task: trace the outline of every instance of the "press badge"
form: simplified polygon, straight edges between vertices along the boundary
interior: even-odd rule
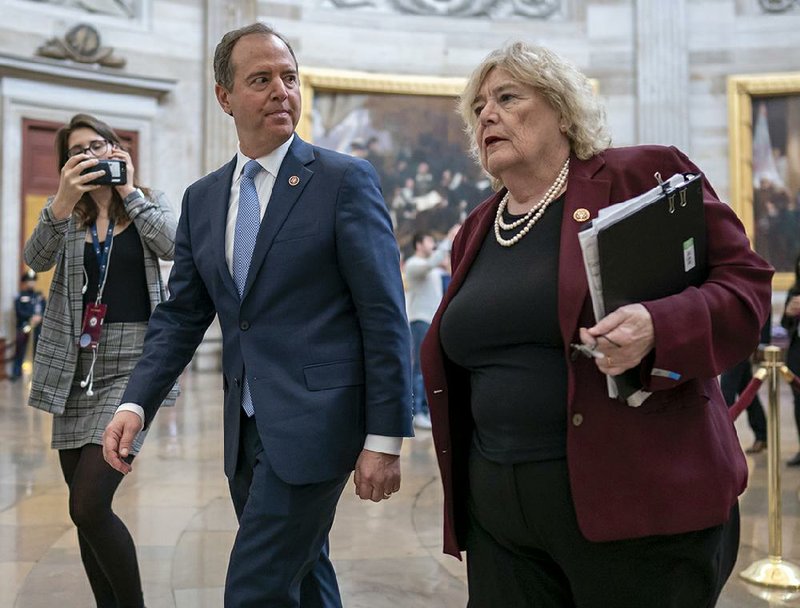
[[[107,308],[107,304],[96,303],[87,303],[84,313],[81,334],[79,340],[79,344],[80,348],[95,348],[98,346],[103,323]]]

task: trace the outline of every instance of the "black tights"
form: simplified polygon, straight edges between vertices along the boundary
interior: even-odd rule
[[[69,510],[71,519],[77,527],[81,556],[98,608],[143,608],[143,597],[139,571],[133,539],[122,521],[112,512],[111,505],[114,494],[124,476],[107,464],[103,458],[101,445],[88,444],[80,448],[59,450],[59,458],[64,477],[69,489]],[[132,461],[132,455],[127,460]]]

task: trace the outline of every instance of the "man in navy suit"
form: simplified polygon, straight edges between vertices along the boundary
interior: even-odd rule
[[[411,436],[411,357],[397,247],[376,174],[368,162],[306,144],[294,132],[302,108],[296,57],[285,39],[266,25],[255,24],[226,34],[215,51],[216,96],[223,110],[234,118],[240,150],[232,161],[188,187],[183,198],[169,298],[151,316],[143,357],[132,375],[118,411],[106,430],[103,447],[107,462],[124,474],[131,470],[125,459],[135,435],[150,423],[173,382],[191,358],[216,313],[223,335],[224,438],[225,470],[240,527],[230,556],[225,593],[225,607],[338,607],[342,604],[326,545],[337,502],[353,468],[356,494],[377,503],[400,489],[399,451],[403,436]]]

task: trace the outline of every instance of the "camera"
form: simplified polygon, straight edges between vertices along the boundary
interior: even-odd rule
[[[115,186],[127,184],[127,175],[126,164],[123,160],[109,159],[98,160],[98,165],[88,168],[81,172],[82,175],[103,170],[104,174],[93,180],[87,183],[87,185],[111,185]]]

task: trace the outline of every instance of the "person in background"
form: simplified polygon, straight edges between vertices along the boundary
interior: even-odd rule
[[[656,174],[701,173],[679,149],[661,146],[611,147],[602,109],[588,79],[567,61],[545,48],[517,42],[489,54],[470,77],[458,103],[481,165],[492,177],[497,191],[467,218],[452,246],[452,281],[422,346],[422,364],[444,494],[444,550],[456,556],[466,549],[470,608],[523,607],[595,608],[643,606],[653,608],[713,606],[735,563],[739,536],[738,496],[746,486],[747,466],[716,376],[753,352],[770,307],[772,268],[752,250],[740,221],[705,181],[703,195],[708,238],[707,281],[665,298],[626,305],[598,320],[594,316],[577,232],[603,208],[653,189]],[[649,397],[638,408],[608,396],[607,378],[635,368]]]
[[[753,378],[751,357],[749,357],[722,373],[720,380],[721,389],[727,405],[731,407],[735,403],[737,398],[746,388]],[[749,454],[757,454],[763,452],[767,447],[767,422],[765,412],[757,392],[747,408],[748,422],[755,438],[751,447],[744,451]],[[769,317],[761,331],[760,345],[768,345],[771,341],[771,321]]]
[[[119,137],[107,124],[88,114],[77,114],[57,132],[55,142],[60,171],[58,192],[48,201],[24,250],[25,263],[38,272],[56,267],[44,316],[40,340],[35,354],[29,405],[53,414],[52,447],[58,450],[60,466],[69,489],[69,513],[78,530],[81,558],[98,607],[143,607],[143,594],[134,542],[125,525],[112,510],[113,497],[123,477],[102,459],[102,433],[118,407],[123,390],[141,354],[148,318],[166,294],[158,261],[173,259],[176,221],[164,193],[137,185],[135,168]],[[126,165],[128,182],[116,186],[92,184],[104,172],[95,170],[100,160],[115,160]],[[142,446],[145,434],[140,432],[133,441],[126,461],[131,462]],[[178,392],[176,386],[165,392],[165,405],[173,404]]]
[[[434,187],[434,178],[431,172],[428,162],[422,161],[418,163],[416,173],[414,177],[414,197],[421,197],[426,195],[432,191]]]
[[[787,331],[790,341],[786,356],[786,364],[795,375],[800,375],[800,255],[798,255],[794,264],[795,281],[788,291],[784,311],[781,320],[781,324]],[[794,416],[799,440],[800,438],[800,392],[792,386],[792,390],[794,402]],[[792,467],[800,466],[800,449],[797,453],[786,464]]]
[[[412,338],[413,358],[414,426],[420,429],[430,429],[431,425],[420,362],[420,347],[442,298],[444,286],[445,266],[448,261],[452,241],[461,226],[455,225],[449,231],[445,238],[437,245],[432,235],[424,232],[415,233],[412,239],[414,254],[405,261],[404,270],[407,311]]]
[[[33,337],[33,346],[34,354],[41,330],[41,323],[46,304],[46,300],[40,291],[35,290],[37,277],[35,272],[29,270],[20,277],[20,291],[14,302],[16,321],[16,336],[15,353],[10,380],[14,381],[19,379],[22,374],[22,368],[31,334]]]

